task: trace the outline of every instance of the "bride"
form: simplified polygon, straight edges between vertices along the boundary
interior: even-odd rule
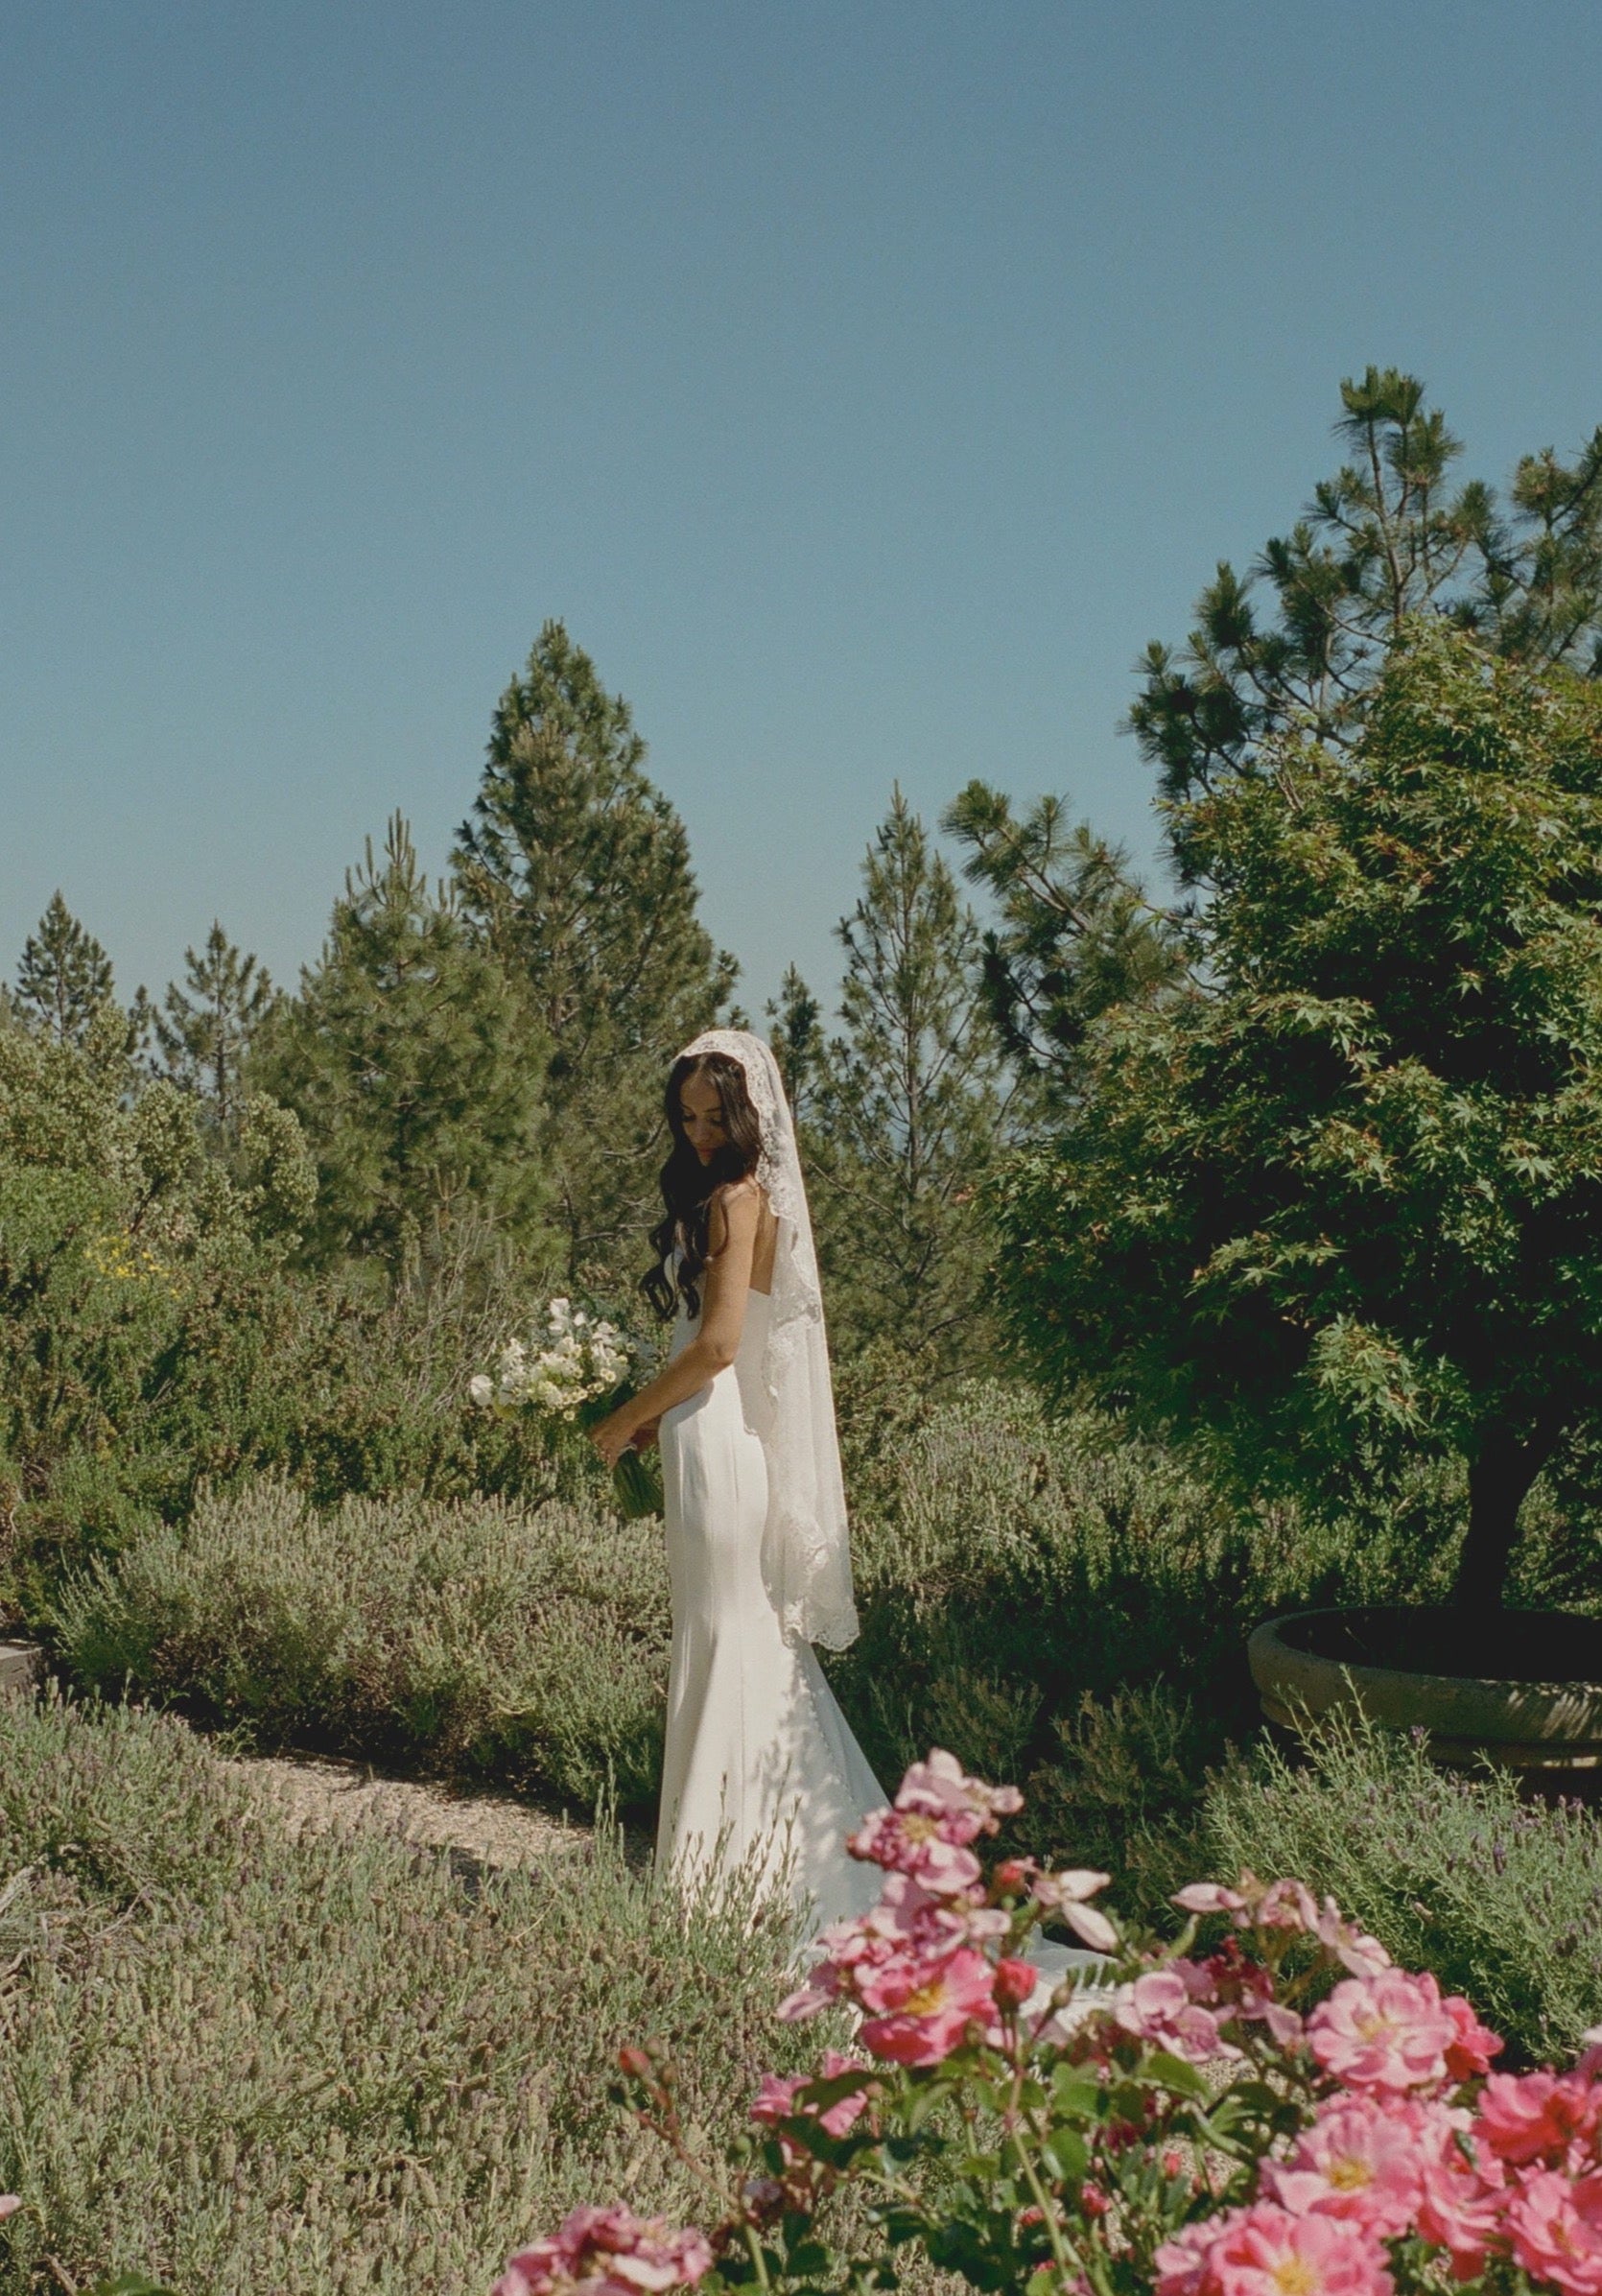
[[[818,1270],[793,1124],[771,1048],[746,1030],[714,1030],[694,1040],[672,1064],[665,1099],[672,1148],[660,1176],[666,1215],[650,1238],[659,1258],[644,1284],[659,1313],[676,1319],[666,1369],[592,1432],[609,1467],[628,1446],[660,1441],[673,1633],[656,1864],[692,1883],[751,1862],[761,1886],[788,1865],[790,1885],[817,1926],[865,1910],[877,1898],[878,1870],[848,1856],[843,1837],[887,1800],[830,1690],[812,1645],[844,1648],[858,1632]]]

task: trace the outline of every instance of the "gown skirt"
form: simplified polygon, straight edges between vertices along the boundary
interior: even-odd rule
[[[761,1896],[786,1872],[796,1902],[812,1901],[811,1929],[865,1910],[876,1902],[882,1875],[847,1854],[843,1839],[866,1814],[888,1801],[833,1694],[811,1644],[786,1640],[763,1577],[762,1553],[768,1501],[767,1464],[759,1429],[763,1402],[759,1373],[769,1306],[765,1294],[751,1292],[737,1360],[693,1396],[662,1415],[660,1433],[672,1631],[657,1865],[695,1890],[743,1866]],[[694,1330],[681,1316],[679,1345]]]

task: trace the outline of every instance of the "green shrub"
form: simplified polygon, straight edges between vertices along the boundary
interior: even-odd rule
[[[1250,1763],[1235,1762],[1214,1779],[1206,1797],[1203,1836],[1211,1872],[1229,1878],[1247,1865],[1263,1878],[1297,1875],[1331,1894],[1405,1966],[1433,1969],[1445,1989],[1461,1991],[1523,2061],[1564,2060],[1602,2017],[1602,1823],[1589,1809],[1523,1802],[1507,1772],[1455,1774],[1436,1769],[1413,1738],[1339,1722],[1323,1724],[1308,1740],[1306,1766],[1294,1766],[1266,1741]]]
[[[1053,1424],[1027,1391],[976,1384],[924,1415],[895,1445],[868,1461],[872,1510],[858,1513],[854,1534],[863,1634],[829,1669],[883,1776],[893,1777],[931,1741],[951,1744],[974,1769],[1027,1783],[1029,1846],[1061,1850],[1118,1872],[1132,1909],[1177,1880],[1207,1766],[1258,1728],[1258,1708],[1243,1654],[1250,1628],[1272,1612],[1319,1602],[1438,1596],[1448,1583],[1456,1527],[1456,1487],[1442,1470],[1421,1474],[1400,1503],[1325,1515],[1284,1503],[1234,1510],[1157,1446],[1128,1441],[1112,1422],[1085,1413]]]
[[[257,1743],[318,1746],[428,1770],[493,1777],[588,1806],[608,1787],[627,1806],[647,1802],[657,1787],[668,1638],[667,1588],[659,1527],[553,1502],[529,1511],[503,1501],[349,1500],[324,1515],[285,1483],[266,1483],[202,1501],[182,1531],[159,1525],[65,1588],[57,1604],[56,1649],[76,1682],[115,1694],[125,1687],[210,1720],[246,1724]]]
[[[630,1871],[611,1829],[534,1871],[460,1881],[444,1856],[415,1851],[376,1828],[294,1840],[245,1782],[175,1721],[56,1703],[0,1705],[0,1943],[10,1973],[0,2002],[0,2183],[28,2205],[0,2231],[0,2290],[67,2284],[43,2262],[47,2251],[78,2285],[106,2271],[141,2268],[192,2296],[339,2296],[351,2289],[480,2296],[514,2245],[599,2190],[686,2215],[697,2203],[673,2160],[607,2101],[619,2047],[658,2035],[682,2070],[686,2118],[717,2135],[739,2120],[764,2069],[795,2067],[815,2039],[772,2019],[793,1940],[785,1923],[740,1901],[691,1921]]]

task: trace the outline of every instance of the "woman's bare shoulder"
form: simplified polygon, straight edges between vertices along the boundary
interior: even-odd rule
[[[742,1220],[756,1218],[766,1206],[766,1193],[753,1175],[747,1175],[740,1179],[719,1184],[712,1193],[710,1202],[726,1219]]]

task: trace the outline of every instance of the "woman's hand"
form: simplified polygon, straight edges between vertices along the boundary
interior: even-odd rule
[[[660,1416],[645,1421],[636,1427],[632,1440],[634,1450],[642,1454],[657,1445],[659,1437]]]
[[[628,1449],[636,1434],[638,1423],[632,1419],[627,1406],[622,1406],[589,1431],[589,1438],[609,1470],[615,1469],[624,1452]]]

